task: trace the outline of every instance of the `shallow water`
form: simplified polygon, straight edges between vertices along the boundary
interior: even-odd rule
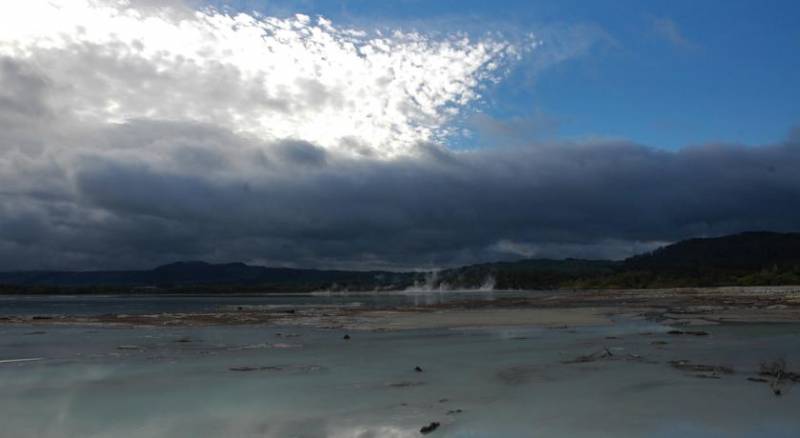
[[[396,307],[437,304],[467,300],[489,301],[501,298],[514,298],[531,294],[544,293],[540,291],[458,291],[384,292],[344,293],[282,294],[247,295],[134,295],[119,296],[105,295],[77,295],[73,296],[53,295],[30,295],[0,296],[0,315],[41,315],[56,314],[79,315],[94,315],[115,313],[136,314],[148,314],[164,312],[209,312],[240,305],[281,307],[326,306],[353,306],[371,308]]]
[[[379,332],[350,332],[351,340],[344,340],[342,331],[304,328],[250,327],[162,328],[0,327],[0,359],[44,358],[38,361],[0,364],[0,436],[17,437],[350,437],[419,436],[419,427],[434,420],[442,426],[429,436],[460,437],[586,436],[795,437],[800,433],[800,387],[788,389],[781,398],[773,395],[766,384],[749,382],[760,361],[783,357],[796,370],[800,364],[800,336],[797,325],[709,327],[709,337],[677,337],[666,334],[667,327],[636,320],[619,320],[613,326],[570,329],[513,328]],[[737,373],[704,380],[670,367],[667,361],[683,359],[732,367]],[[588,363],[566,364],[562,363],[600,350],[606,346],[614,356]],[[232,371],[246,367],[258,368],[252,371]]]

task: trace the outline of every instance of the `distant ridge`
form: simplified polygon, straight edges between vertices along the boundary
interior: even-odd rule
[[[650,253],[635,256],[624,261],[628,268],[645,268],[664,269],[694,267],[699,265],[715,267],[753,269],[800,262],[800,233],[748,232],[714,238],[698,238],[685,240],[658,249]]]
[[[0,284],[25,286],[104,287],[155,287],[172,289],[193,286],[212,286],[233,285],[249,287],[261,286],[266,291],[283,288],[291,291],[296,289],[309,290],[327,288],[341,283],[350,287],[365,286],[374,288],[406,281],[411,274],[379,271],[345,271],[265,267],[248,265],[241,263],[212,264],[200,261],[184,261],[163,265],[151,270],[125,271],[90,271],[80,272],[58,271],[25,271],[0,273]]]
[[[127,271],[90,271],[86,272],[44,271],[0,272],[0,293],[66,293],[193,292],[305,292],[319,290],[443,289],[492,287],[499,289],[586,288],[634,288],[702,286],[800,284],[800,233],[746,232],[722,237],[688,239],[621,261],[568,259],[563,260],[531,259],[509,262],[485,263],[431,273],[374,271],[346,271],[263,267],[236,263],[212,264],[201,261],[184,261],[163,265],[151,270]]]
[[[584,260],[573,259],[559,260],[537,259],[475,265],[444,271],[438,276],[439,288],[443,283],[449,287],[469,287],[480,283],[481,279],[491,278],[498,289],[584,288],[636,288],[747,285],[771,285],[800,284],[800,233],[745,232],[721,237],[688,239],[663,247],[652,252],[635,256],[622,261]]]

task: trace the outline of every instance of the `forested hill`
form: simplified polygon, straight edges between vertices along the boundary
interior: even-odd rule
[[[635,256],[624,261],[627,269],[680,269],[700,266],[724,268],[749,269],[758,269],[800,263],[800,233],[747,232],[739,234],[715,238],[702,238],[685,240],[659,249],[650,253]]]
[[[150,270],[130,271],[92,271],[88,272],[44,271],[0,272],[0,293],[75,293],[246,292],[305,292],[319,290],[455,289],[468,288],[525,289],[566,288],[628,288],[800,284],[800,233],[747,232],[723,237],[690,239],[621,261],[567,259],[563,260],[537,259],[479,264],[429,273],[373,271],[342,271],[251,266],[242,263],[212,264],[201,262],[178,262]]]
[[[632,288],[749,285],[775,285],[800,284],[800,233],[747,232],[723,237],[690,239],[663,247],[650,253],[638,255],[622,261],[560,260],[526,260],[508,263],[495,263],[476,265],[445,271],[439,275],[440,282],[461,287],[474,286],[491,279],[497,289],[542,288]]]
[[[134,291],[141,293],[164,291],[175,292],[236,292],[286,292],[331,289],[371,290],[397,287],[397,285],[411,285],[415,274],[380,271],[345,271],[264,267],[247,265],[243,263],[212,264],[199,261],[169,263],[151,270],[123,271],[89,271],[81,272],[59,271],[28,271],[0,273],[0,284],[6,293],[16,288],[32,291],[49,291],[54,287],[71,290],[76,293],[92,290],[98,292]]]

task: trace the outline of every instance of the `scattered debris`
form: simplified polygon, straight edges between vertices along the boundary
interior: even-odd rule
[[[787,366],[784,359],[780,359],[769,363],[765,362],[761,363],[759,375],[773,377],[800,383],[800,374],[786,370]]]
[[[431,433],[432,432],[439,428],[440,424],[439,422],[431,422],[431,423],[425,426],[424,426],[420,429],[420,433],[425,434]]]
[[[734,373],[734,369],[725,366],[717,365],[697,364],[687,360],[675,360],[669,362],[672,367],[684,371],[696,373],[694,377],[702,378],[719,379],[722,374],[728,375]]]
[[[584,363],[591,362],[602,359],[610,358],[614,356],[614,355],[607,347],[603,347],[603,350],[592,353],[588,355],[583,355],[571,360],[561,362],[565,364]]]
[[[396,382],[387,384],[388,387],[397,388],[402,388],[419,386],[424,385],[424,382],[417,381],[413,382],[405,381],[403,382]]]
[[[246,366],[230,367],[229,371],[244,372],[263,371],[288,372],[303,374],[325,371],[324,367],[316,365],[300,365],[278,366],[272,365],[270,366]]]
[[[687,331],[679,330],[671,330],[667,332],[667,334],[672,335],[681,335],[704,336],[708,336],[709,334],[708,332],[700,330],[685,330]]]
[[[414,371],[417,372],[421,372],[419,373],[423,372],[423,369],[419,366],[415,366]]]
[[[784,359],[779,359],[772,362],[762,362],[760,365],[760,371],[758,375],[771,378],[772,379],[760,379],[768,383],[769,383],[770,388],[777,397],[783,394],[783,385],[788,382],[800,382],[800,374],[789,371],[787,371],[787,366]]]
[[[250,367],[244,366],[242,367],[230,367],[229,369],[230,371],[245,372],[261,370],[263,368],[259,367]]]
[[[763,383],[767,383],[770,381],[768,380],[763,378],[753,377],[748,377],[747,380],[749,381]]]

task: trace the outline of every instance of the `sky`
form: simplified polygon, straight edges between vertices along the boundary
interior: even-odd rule
[[[685,238],[754,230],[799,231],[800,215],[800,89],[796,79],[800,64],[800,5],[790,1],[593,1],[385,1],[33,0],[0,4],[0,269],[137,269],[182,260],[343,269],[428,269],[487,261],[537,257],[622,258]]]

